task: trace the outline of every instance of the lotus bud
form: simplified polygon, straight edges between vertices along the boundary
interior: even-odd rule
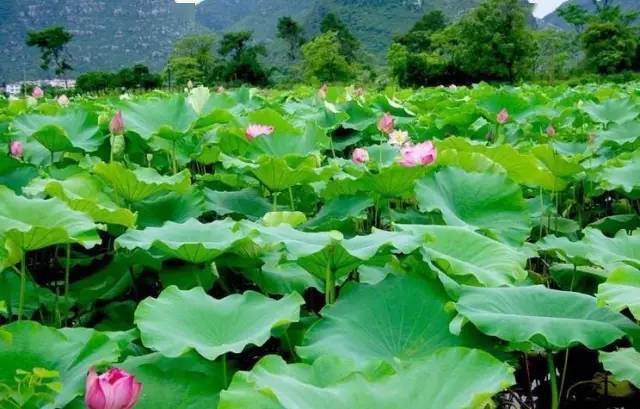
[[[378,123],[378,130],[386,134],[391,134],[394,130],[394,120],[392,116],[388,113],[386,113],[381,117],[379,118]]]
[[[401,146],[409,142],[409,135],[407,131],[397,130],[395,130],[389,134],[389,137],[388,142],[390,145]]]
[[[59,96],[57,100],[58,104],[63,107],[68,107],[70,103],[70,102],[69,98],[65,95],[64,94],[60,96]]]
[[[551,125],[549,125],[546,129],[546,134],[550,137],[555,137],[557,132],[556,133],[556,129]]]
[[[32,91],[32,97],[39,99],[43,97],[44,95],[44,93],[42,89],[38,86],[36,86]]]
[[[124,133],[125,127],[123,118],[122,113],[121,111],[118,111],[114,116],[111,121],[109,125],[109,129],[112,135],[120,135]]]
[[[428,141],[414,146],[412,145],[406,147],[401,150],[401,157],[399,163],[401,166],[408,167],[413,167],[423,165],[429,165],[434,163],[437,158],[437,150],[432,142]]]
[[[503,125],[507,123],[509,119],[509,115],[508,111],[504,108],[497,114],[497,118],[496,118],[498,123]]]
[[[187,87],[189,90],[193,88],[194,86],[194,82],[193,84],[192,80],[189,80],[187,83]]]
[[[130,409],[134,407],[138,400],[142,389],[142,384],[132,375],[123,370],[115,368],[110,370],[105,373],[100,375],[92,368],[87,375],[86,380],[85,403],[88,409]]]
[[[369,160],[369,155],[367,150],[363,148],[357,148],[353,151],[352,156],[352,161],[357,164],[363,164],[368,162]]]
[[[327,84],[323,84],[319,89],[317,94],[319,99],[323,100],[326,100],[328,92],[328,86]]]
[[[256,124],[252,124],[247,127],[245,134],[246,138],[250,141],[260,136],[273,134],[274,129],[272,126]]]
[[[10,155],[16,158],[21,158],[24,152],[24,148],[22,142],[18,141],[14,141],[10,143],[9,147]]]

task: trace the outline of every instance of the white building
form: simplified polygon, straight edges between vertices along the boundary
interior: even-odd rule
[[[49,80],[24,81],[13,83],[8,83],[5,88],[5,92],[10,95],[17,96],[21,94],[22,87],[23,83],[29,86],[50,87],[60,88],[65,89],[71,89],[75,88],[76,82],[74,79],[55,79]]]

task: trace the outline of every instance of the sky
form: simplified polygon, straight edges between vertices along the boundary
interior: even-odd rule
[[[541,18],[552,12],[559,6],[567,0],[530,0],[531,3],[536,3],[536,7],[533,14],[537,17]]]

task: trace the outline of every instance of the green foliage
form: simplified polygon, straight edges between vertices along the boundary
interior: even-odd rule
[[[279,18],[278,23],[278,37],[286,41],[289,47],[288,56],[290,61],[294,61],[297,56],[298,49],[304,42],[303,28],[294,20],[288,16]]]
[[[582,35],[582,39],[585,51],[585,61],[589,68],[599,73],[604,74],[618,72],[631,68],[634,64],[638,42],[637,35],[632,28],[620,21],[596,21],[589,24]]]
[[[215,74],[214,39],[213,35],[208,33],[202,33],[200,34],[193,34],[185,36],[176,41],[165,70],[179,86],[185,86],[190,80],[199,83],[207,83],[214,79]]]
[[[340,48],[340,53],[348,60],[358,59],[358,52],[360,48],[360,42],[353,35],[345,23],[334,13],[328,13],[322,20],[320,24],[321,33],[327,34],[326,33],[334,32]]]
[[[246,83],[256,85],[266,85],[269,81],[269,76],[267,72],[260,62],[260,57],[266,55],[266,49],[262,43],[255,44],[251,44],[252,32],[246,31],[236,32],[226,33],[222,39],[219,48],[219,52],[226,60],[221,75],[223,80],[233,83]]]
[[[348,81],[354,77],[355,70],[348,60],[341,52],[341,48],[336,32],[328,32],[314,38],[302,47],[303,61],[303,67],[305,78],[310,81],[332,82],[339,81]]]
[[[140,63],[130,68],[124,68],[117,72],[112,73],[108,72],[87,72],[79,75],[76,81],[76,88],[83,92],[99,92],[109,90],[122,89],[122,88],[131,90],[138,89],[148,90],[157,88],[162,85],[162,81],[159,75],[151,73],[148,68]]]
[[[39,48],[41,55],[41,68],[47,72],[52,63],[54,64],[54,74],[62,76],[66,72],[73,69],[69,62],[71,58],[66,49],[67,44],[72,40],[73,35],[60,26],[56,26],[37,31],[32,31],[27,34],[26,44],[30,47],[35,47]]]

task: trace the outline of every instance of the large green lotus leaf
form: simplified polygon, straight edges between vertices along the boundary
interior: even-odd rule
[[[207,295],[202,288],[198,287],[188,291],[181,291],[174,285],[164,290],[157,299],[148,298],[140,303],[135,313],[135,322],[140,331],[143,344],[147,347],[155,350],[168,357],[177,357],[190,350],[194,350],[207,359],[214,360],[218,357],[229,352],[240,353],[248,345],[262,346],[271,336],[271,329],[299,321],[299,310],[304,301],[296,292],[278,300],[274,300],[252,291],[228,296],[222,299],[216,299]]]
[[[130,102],[125,105],[122,110],[123,119],[127,130],[134,132],[144,139],[149,140],[152,136],[157,135],[166,139],[176,139],[189,130],[193,122],[197,119],[197,115],[188,101],[182,96],[176,96],[168,99],[148,99],[137,102]]]
[[[636,230],[630,235],[623,230],[619,231],[614,238],[607,237],[599,230],[591,228],[583,229],[584,237],[579,241],[571,241],[565,237],[547,236],[538,243],[538,248],[543,251],[549,251],[570,262],[580,265],[590,262],[604,268],[611,269],[615,268],[618,264],[625,263],[640,269],[640,230]]]
[[[383,168],[377,173],[365,173],[361,179],[363,184],[369,190],[377,193],[384,197],[391,198],[395,198],[406,194],[413,191],[416,180],[429,172],[432,168],[427,166],[403,167],[397,164]]]
[[[398,225],[400,230],[409,231],[421,237],[423,245],[421,251],[426,262],[438,270],[459,280],[467,281],[472,277],[471,282],[489,286],[511,285],[524,280],[527,276],[525,267],[528,257],[527,253],[477,233],[464,227],[446,226],[440,226]]]
[[[100,162],[94,166],[93,171],[102,178],[119,195],[125,200],[131,203],[139,201],[161,191],[172,191],[183,193],[187,191],[191,185],[191,176],[189,170],[184,170],[172,176],[164,176],[159,174],[155,169],[149,168],[137,168],[133,170],[127,168],[119,162],[104,163]]]
[[[236,223],[229,219],[222,220],[204,224],[195,219],[191,219],[183,223],[168,222],[160,227],[150,227],[143,230],[130,230],[116,239],[115,243],[116,247],[130,250],[141,249],[148,251],[153,249],[165,256],[175,258],[192,263],[199,263],[210,262],[230,248],[237,242],[245,238],[242,234],[235,232]]]
[[[599,284],[597,297],[600,302],[609,306],[613,309],[619,311],[628,308],[635,318],[640,321],[640,270],[629,266],[620,266],[613,270],[610,274],[605,283]]]
[[[393,248],[405,254],[409,254],[419,248],[422,242],[421,240],[408,232],[396,231],[392,232],[373,228],[371,234],[358,236],[345,240],[341,244],[349,254],[361,260],[366,261],[373,257],[384,248]]]
[[[611,352],[599,351],[599,357],[605,369],[613,374],[616,379],[622,381],[629,381],[638,388],[640,388],[640,352],[632,348],[626,348]]]
[[[598,133],[595,142],[600,146],[606,144],[612,144],[616,146],[620,146],[633,143],[640,138],[640,121],[635,120],[633,121],[626,122],[619,124],[615,124],[609,127],[609,128]]]
[[[297,134],[293,134],[289,132],[282,132],[275,128],[273,134],[261,136],[250,142],[249,154],[256,156],[267,154],[265,155],[281,156],[294,155],[305,156],[311,153],[319,151],[329,145],[329,139],[324,130],[313,123],[308,123],[304,133]]]
[[[376,123],[378,119],[377,115],[369,108],[356,101],[348,101],[343,107],[344,112],[348,114],[348,120],[343,122],[342,126],[347,129],[352,129],[358,131],[363,131]]]
[[[480,336],[466,330],[460,337],[449,332],[449,323],[455,314],[445,310],[445,306],[450,300],[440,283],[434,280],[428,280],[414,276],[390,276],[375,285],[357,284],[344,287],[336,304],[328,305],[321,311],[322,319],[312,326],[307,332],[302,346],[298,348],[298,354],[304,359],[312,361],[324,355],[334,355],[352,360],[360,369],[375,361],[383,360],[393,365],[422,358],[443,347],[458,346],[478,346],[489,343]]]
[[[119,366],[135,376],[143,385],[142,392],[135,409],[181,408],[188,409],[211,409],[217,407],[220,391],[225,388],[224,371],[221,363],[215,363],[207,360],[194,353],[190,353],[174,358],[167,358],[158,353],[129,358]]]
[[[512,368],[483,351],[463,348],[444,348],[425,358],[416,360],[404,366],[395,373],[377,375],[366,373],[350,373],[345,364],[335,359],[323,359],[311,366],[303,364],[288,364],[278,356],[266,356],[249,372],[237,372],[229,389],[222,392],[218,409],[378,409],[417,408],[457,409],[466,408],[485,408],[495,394],[515,383]],[[449,379],[455,379],[455,382],[443,382],[443,373]]]
[[[624,316],[606,308],[597,307],[596,298],[583,294],[549,289],[541,286],[490,288],[481,288],[464,286],[456,306],[459,313],[484,333],[514,343],[530,342],[547,349],[564,349],[580,344],[592,349],[599,349],[627,335],[634,340],[640,340],[640,328]]]
[[[464,152],[474,152],[484,155],[504,168],[511,179],[518,183],[531,186],[542,187],[548,190],[563,190],[567,185],[566,181],[555,176],[537,157],[532,154],[526,154],[519,151],[511,145],[487,146],[475,143],[465,138],[455,137],[450,137],[438,143],[438,149],[442,150],[453,149]]]
[[[281,262],[282,255],[276,252],[272,252],[265,255],[262,259],[264,263],[260,269],[246,269],[242,272],[256,283],[261,290],[268,294],[278,294],[285,295],[294,292],[302,293],[309,288],[315,288],[321,292],[324,292],[324,285],[320,279],[310,273],[295,262]]]
[[[637,117],[640,111],[636,105],[627,98],[622,99],[608,99],[601,103],[597,103],[590,101],[584,103],[581,109],[589,115],[593,121],[605,124],[614,123],[620,124],[626,122],[631,121]]]
[[[36,322],[24,321],[5,325],[1,329],[11,334],[11,342],[7,344],[0,341],[0,384],[7,384],[11,385],[18,369],[30,371],[34,368],[42,368],[59,371],[62,384],[62,391],[57,395],[53,404],[47,405],[43,409],[61,408],[83,393],[85,388],[85,380],[88,370],[92,367],[116,362],[120,358],[121,349],[117,338],[89,329],[74,328],[60,331],[53,328],[46,327]]]
[[[161,192],[154,195],[134,204],[133,208],[138,212],[138,227],[158,227],[169,221],[181,223],[193,218],[201,216],[205,211],[205,198],[201,191],[196,189],[191,189],[185,192]]]
[[[0,185],[0,232],[21,250],[28,251],[40,249],[56,244],[77,243],[90,248],[102,242],[95,230],[96,226],[87,215],[71,209],[63,202],[55,198],[46,200],[40,199],[30,199],[16,195],[12,190]]]
[[[115,203],[109,195],[104,192],[103,185],[99,180],[87,173],[78,173],[63,180],[49,179],[38,180],[31,184],[27,189],[30,194],[43,192],[64,201],[70,208],[89,215],[94,221],[104,223],[122,225],[128,227],[133,227],[136,222],[136,215],[128,209],[120,207]]]
[[[310,182],[318,178],[315,171],[317,166],[317,158],[312,156],[304,157],[290,157],[284,158],[273,156],[263,156],[258,159],[257,166],[251,170],[254,176],[272,192],[279,192],[299,184]]]
[[[18,160],[8,155],[3,154],[3,152],[0,152],[0,185],[4,185],[20,194],[21,189],[29,183],[33,179],[39,175],[36,167]]]
[[[296,136],[300,136],[302,132],[296,128],[278,112],[270,108],[262,109],[250,112],[247,119],[251,124],[259,124],[272,126],[274,129],[272,135]]]
[[[34,114],[29,114],[16,118],[12,124],[18,133],[27,137],[32,137],[52,152],[58,152],[70,150],[74,148],[89,152],[95,152],[108,136],[99,131],[97,114],[81,110],[71,110],[61,115],[53,116]]]
[[[305,232],[297,230],[288,225],[282,225],[275,227],[269,227],[253,226],[246,222],[244,224],[250,228],[258,228],[259,234],[256,238],[257,243],[267,249],[281,245],[285,247],[289,258],[294,260],[321,252],[328,247],[338,245],[343,239],[342,234],[336,231],[324,232]]]
[[[444,168],[436,173],[419,180],[416,186],[416,194],[420,210],[425,211],[440,210],[445,221],[448,225],[459,226],[466,226],[487,231],[505,241],[521,244],[525,241],[530,231],[528,210],[520,186],[506,178],[503,174],[481,173],[469,173],[457,168]]]
[[[598,182],[601,189],[606,190],[618,190],[631,195],[634,199],[640,197],[640,150],[631,153],[623,154],[605,163],[602,168],[595,176],[596,181]]]
[[[314,218],[308,221],[304,228],[312,230],[325,230],[349,219],[366,219],[365,210],[373,206],[373,199],[365,195],[355,195],[353,196],[340,196],[326,203],[317,213]]]
[[[0,270],[13,266],[20,262],[22,256],[22,252],[13,241],[1,235],[0,236]]]
[[[469,151],[461,151],[453,149],[438,150],[438,156],[437,160],[439,165],[444,166],[454,166],[463,169],[468,172],[478,172],[482,173],[487,172],[497,173],[506,171],[503,167],[483,154]]]
[[[537,145],[531,148],[530,152],[552,172],[555,176],[562,178],[571,179],[584,170],[583,167],[574,160],[568,159],[560,154],[550,145]]]
[[[251,220],[255,220],[259,219],[272,210],[272,205],[254,189],[246,189],[235,191],[214,191],[205,187],[204,192],[206,201],[205,205],[207,210],[213,211],[222,216],[226,216],[232,214],[236,214],[244,216]]]

